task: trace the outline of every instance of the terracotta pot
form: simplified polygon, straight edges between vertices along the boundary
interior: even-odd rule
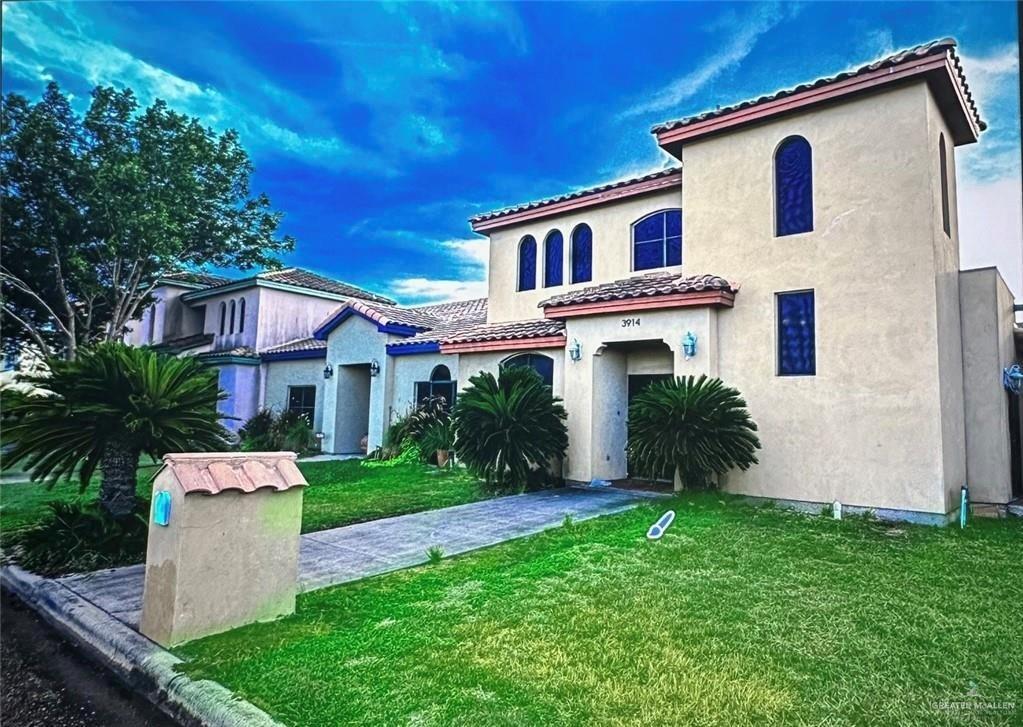
[[[449,460],[449,450],[437,450],[436,453],[437,466],[441,468],[445,467]]]

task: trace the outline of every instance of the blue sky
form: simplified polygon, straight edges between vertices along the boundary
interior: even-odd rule
[[[648,132],[651,124],[768,92],[842,70],[916,43],[950,35],[958,39],[970,83],[990,129],[978,145],[958,150],[963,265],[999,264],[1018,295],[1023,294],[1023,254],[1020,250],[1019,72],[1015,7],[1012,3],[807,4],[587,3],[484,4],[480,3],[34,3],[3,4],[3,88],[37,98],[46,80],[55,79],[83,105],[95,83],[131,86],[145,103],[157,97],[217,128],[237,127],[257,166],[252,189],[266,191],[286,216],[281,229],[297,238],[297,250],[285,260],[415,303],[484,294],[486,240],[471,233],[466,219],[474,213],[661,168],[668,163]]]

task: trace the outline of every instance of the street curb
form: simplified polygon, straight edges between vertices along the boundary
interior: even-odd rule
[[[88,655],[112,671],[117,678],[151,702],[173,719],[184,725],[202,725],[210,727],[283,727],[280,723],[247,701],[238,698],[219,683],[209,680],[195,680],[175,670],[182,660],[56,581],[39,577],[16,566],[4,566],[0,571],[0,585],[15,595],[63,635],[80,645]]]

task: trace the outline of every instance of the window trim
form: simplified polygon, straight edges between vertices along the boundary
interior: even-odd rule
[[[311,428],[315,428],[315,418],[318,401],[317,385],[313,384],[297,384],[293,385],[288,385],[287,390],[286,411],[290,412],[294,410],[291,405],[292,393],[294,389],[312,389],[313,402],[312,407],[300,407],[303,409],[311,409],[308,423]]]
[[[593,232],[592,228],[588,223],[580,222],[571,231],[569,244],[570,248],[569,260],[570,276],[570,284],[593,282]],[[589,232],[589,262],[586,280],[576,280],[576,238],[577,234],[582,228],[586,228]]]
[[[667,257],[668,240],[667,227],[667,213],[678,212],[680,216],[681,224],[684,228],[684,220],[682,220],[682,207],[668,207],[649,212],[631,223],[630,230],[630,251],[631,271],[636,272],[678,267],[684,264],[685,257],[684,252],[684,230],[680,227],[679,241],[680,251],[680,262],[676,264],[668,264]],[[662,264],[658,266],[640,268],[636,266],[636,226],[648,219],[661,214],[665,215],[663,229],[663,235],[661,239],[661,258]],[[656,242],[656,240],[646,240],[639,244],[648,244]]]
[[[818,371],[817,362],[817,326],[816,303],[816,288],[808,287],[775,292],[774,296],[775,346],[775,376],[781,378],[815,377]],[[782,351],[781,300],[783,296],[805,294],[810,293],[812,298],[813,312],[813,366],[811,372],[791,373],[782,373],[781,357]]]
[[[772,179],[773,195],[774,237],[790,237],[812,233],[815,229],[816,216],[815,211],[815,191],[814,187],[815,173],[814,169],[815,159],[814,147],[805,136],[798,134],[790,134],[779,141],[774,150],[772,157]],[[779,195],[778,170],[778,154],[787,143],[798,139],[804,141],[809,149],[810,185],[810,225],[808,229],[797,232],[782,233],[780,230],[781,218],[779,206],[780,199]]]
[[[948,178],[947,150],[943,131],[939,136],[939,166],[940,184],[942,227],[947,237],[951,238],[950,192]]]
[[[537,266],[537,243],[535,237],[530,234],[525,234],[519,241],[517,249],[516,284],[516,292],[523,292],[536,290]],[[524,248],[527,243],[531,243],[533,247],[533,265],[532,278],[530,287],[523,287],[523,252]]]
[[[565,240],[564,235],[557,227],[550,230],[544,238],[543,249],[543,288],[558,287],[564,284],[564,252]],[[548,252],[551,242],[556,236],[560,238],[560,249],[558,257],[558,261],[560,269],[560,279],[556,282],[549,281],[549,275],[551,271],[548,266]]]

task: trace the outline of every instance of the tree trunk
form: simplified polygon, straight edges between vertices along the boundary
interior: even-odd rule
[[[100,493],[100,505],[107,513],[116,518],[128,517],[134,513],[136,501],[137,472],[139,457],[139,453],[123,442],[115,440],[107,443],[104,450],[100,466],[102,473]]]

